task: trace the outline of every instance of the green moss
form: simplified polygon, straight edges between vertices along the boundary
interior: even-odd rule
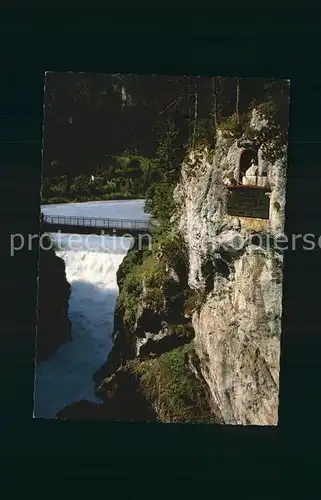
[[[125,259],[119,270],[117,275],[120,288],[120,292],[117,301],[117,309],[122,311],[124,320],[128,326],[133,326],[136,319],[136,314],[139,306],[142,301],[153,311],[158,312],[164,310],[164,299],[163,286],[169,278],[164,264],[155,258],[155,256],[148,251],[141,253],[142,251],[132,250]],[[143,283],[146,291],[143,298]]]
[[[121,311],[123,317],[128,327],[133,327],[136,320],[136,314],[139,306],[142,302],[155,313],[167,313],[172,317],[168,320],[173,320],[173,314],[179,315],[183,311],[185,290],[187,286],[187,254],[185,245],[181,238],[160,229],[154,237],[152,249],[137,250],[131,249],[124,259],[117,273],[117,279],[120,290],[116,308]],[[179,282],[174,281],[168,270],[169,266],[178,274]]]
[[[135,265],[123,278],[120,288],[120,292],[117,301],[117,310],[122,312],[124,322],[129,326],[134,324],[135,322],[137,310],[141,300],[142,288],[142,282],[140,276],[140,265]]]
[[[194,376],[189,367],[187,357],[193,350],[193,345],[191,343],[163,354],[158,358],[141,362],[135,361],[130,362],[129,369],[138,379],[140,391],[155,410],[158,415],[160,420],[164,422],[215,422],[214,417],[211,412],[208,403],[205,389],[199,380]]]
[[[157,240],[156,240],[164,261],[177,272],[183,282],[185,277],[187,277],[188,271],[188,256],[187,247],[185,242],[182,237],[178,234],[173,235],[171,234],[166,234]]]
[[[141,274],[144,278],[146,287],[160,287],[166,278],[167,276],[165,265],[162,261],[156,258],[154,254],[151,254],[144,259],[142,265],[141,270]]]
[[[153,289],[149,289],[144,297],[144,302],[146,305],[146,307],[155,312],[158,312],[165,311],[165,307],[164,295],[160,289],[154,288]]]

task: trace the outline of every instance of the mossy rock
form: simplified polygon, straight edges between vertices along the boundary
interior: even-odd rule
[[[205,387],[195,376],[190,369],[188,363],[188,356],[194,351],[192,342],[165,353],[156,359],[139,362],[137,359],[129,363],[129,369],[137,378],[139,387],[141,392],[157,414],[160,421],[165,422],[182,422],[215,423],[216,419],[212,412],[211,412]]]

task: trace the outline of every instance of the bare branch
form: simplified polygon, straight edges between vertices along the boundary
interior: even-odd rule
[[[164,113],[172,106],[176,103],[178,102],[183,98],[181,97],[178,98],[173,101],[160,112],[159,112],[157,116],[159,116]]]

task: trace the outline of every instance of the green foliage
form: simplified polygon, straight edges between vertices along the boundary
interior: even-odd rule
[[[212,78],[185,76],[138,75],[59,73],[48,73],[46,77],[45,108],[45,135],[44,170],[46,178],[66,173],[74,177],[77,173],[94,171],[97,166],[105,164],[111,156],[121,154],[158,158],[166,170],[177,167],[186,151],[186,145],[194,131],[194,118],[196,110],[196,140],[209,132],[215,116],[219,122],[236,112],[236,87],[239,80],[239,111],[242,116],[253,102],[259,103],[270,100],[274,101],[280,109],[288,99],[289,91],[289,81],[280,79],[216,77]]]
[[[146,307],[152,311],[156,313],[159,313],[165,311],[166,305],[164,298],[164,295],[161,289],[154,287],[150,288],[149,288],[144,296],[144,304],[146,304]]]
[[[144,251],[132,248],[127,253],[118,269],[117,274],[117,282],[121,287],[124,280],[128,274],[132,272],[133,269],[142,264],[144,253]]]
[[[253,140],[262,145],[263,158],[270,163],[274,163],[282,157],[287,143],[288,129],[288,103],[287,94],[283,95],[278,94],[274,91],[262,102],[252,102],[247,112],[240,116],[238,121],[235,113],[219,123],[219,127],[222,131],[223,137],[228,138],[228,137],[239,138],[243,136],[250,140]],[[263,118],[267,119],[267,125],[262,127],[259,131],[253,130],[250,126],[250,119],[254,108]]]
[[[143,290],[142,285],[142,281],[140,278],[140,266],[135,264],[131,269],[123,278],[120,288],[119,295],[117,299],[117,310],[122,312],[123,318],[124,323],[130,327],[134,325],[136,318],[137,310],[141,300],[141,295]]]
[[[178,136],[179,132],[174,120],[170,115],[165,123],[164,131],[158,141],[158,144],[156,152],[156,156],[162,165],[167,166],[167,168],[171,168],[175,163],[177,153],[179,150],[179,146],[176,140]]]
[[[187,355],[194,350],[191,343],[181,347],[177,348],[163,354],[158,358],[141,362],[134,361],[130,363],[130,370],[136,376],[139,381],[139,387],[144,396],[158,414],[160,421],[165,422],[213,422],[215,421],[208,404],[207,397],[204,387],[192,373],[188,365]]]
[[[221,121],[218,126],[221,131],[222,131],[223,137],[229,138],[230,137],[236,138],[240,138],[243,134],[248,128],[250,120],[249,114],[247,113],[241,115],[238,120],[235,113]]]
[[[191,150],[193,145],[195,149],[203,147],[208,146],[212,147],[214,143],[215,139],[216,132],[214,128],[213,119],[211,118],[205,118],[197,121],[195,133],[195,136],[190,136],[188,142],[187,146],[188,150]]]
[[[147,190],[145,198],[145,211],[164,224],[168,223],[170,219],[174,212],[175,207],[175,203],[173,198],[173,194],[175,186],[174,182],[168,179],[164,179],[151,185]]]
[[[173,333],[174,334],[178,336],[183,336],[188,337],[191,341],[195,336],[195,334],[194,329],[191,323],[186,323],[188,324],[169,324],[168,326],[169,328]]]
[[[59,74],[51,73],[46,75],[46,110],[44,162],[45,179],[42,192],[42,203],[76,201],[143,198],[146,194],[146,210],[167,226],[174,209],[173,191],[180,174],[180,164],[193,143],[195,149],[206,145],[212,149],[215,141],[214,121],[217,121],[224,134],[237,139],[247,131],[250,108],[270,101],[276,104],[275,122],[279,124],[280,130],[266,131],[264,139],[275,137],[275,142],[268,154],[274,159],[283,143],[288,123],[288,107],[289,85],[287,80],[254,78],[204,78],[187,76],[125,75]],[[241,121],[236,121],[236,87],[238,80],[240,90],[238,107]],[[89,182],[91,172],[97,177],[93,183]]]
[[[166,269],[163,261],[156,259],[153,253],[143,260],[141,272],[145,280],[146,287],[152,287],[159,288],[163,283],[167,276]]]
[[[78,174],[68,180],[66,176],[57,176],[50,179],[44,178],[42,189],[42,204],[88,201],[143,198],[148,188],[154,180],[159,178],[159,167],[156,159],[151,159],[137,155],[130,155],[127,153],[123,155],[113,156],[108,158],[108,163],[101,165],[91,172]],[[91,175],[95,177],[91,181]]]
[[[187,291],[185,305],[185,310],[187,314],[191,314],[195,311],[199,311],[200,307],[201,308],[205,301],[207,296],[207,293],[205,289],[201,289],[193,290],[195,289],[190,289]]]
[[[152,250],[145,249],[144,251],[132,249],[128,253],[124,259],[118,271],[117,275],[120,291],[117,301],[117,308],[122,311],[124,319],[128,326],[133,326],[135,322],[138,307],[143,301],[146,306],[156,313],[171,313],[170,308],[175,308],[175,312],[179,314],[178,308],[182,310],[184,299],[184,287],[187,286],[187,262],[186,249],[184,244],[180,237],[171,235],[165,232],[161,232],[153,239],[153,246]],[[180,279],[180,283],[175,283],[167,270],[167,264],[176,271]],[[145,290],[143,295],[143,285]]]
[[[180,234],[166,233],[156,239],[156,243],[159,247],[161,249],[162,255],[165,259],[175,267],[175,263],[181,263],[182,260],[186,259],[186,255],[187,251],[186,244]]]
[[[122,311],[124,320],[128,326],[133,326],[135,322],[137,310],[139,305],[143,299],[143,283],[145,287],[144,301],[149,308],[156,312],[164,311],[164,295],[162,288],[169,278],[163,263],[157,260],[151,252],[147,251],[143,254],[139,251],[135,250],[131,250],[125,258],[119,269],[118,275],[120,291],[117,301],[117,309]]]
[[[154,243],[159,250],[165,263],[170,267],[174,269],[177,273],[183,286],[187,282],[188,268],[188,256],[187,247],[185,242],[179,233],[175,234],[169,233],[164,233],[153,239]]]

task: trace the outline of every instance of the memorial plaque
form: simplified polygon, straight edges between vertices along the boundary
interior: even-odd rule
[[[248,187],[237,187],[235,188],[229,188],[227,196],[227,214],[233,216],[248,217],[264,219],[269,219],[269,204],[270,206],[269,190],[260,188]]]

